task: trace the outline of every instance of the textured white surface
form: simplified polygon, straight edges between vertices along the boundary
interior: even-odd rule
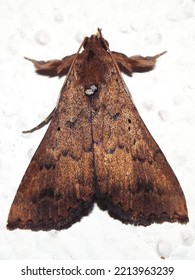
[[[1,48],[0,57],[0,75],[1,79],[0,88],[0,129],[1,133],[0,144],[0,259],[158,259],[162,258],[175,259],[195,259],[195,134],[195,66],[195,3],[191,0],[123,0],[119,1],[69,0],[34,0],[30,1],[20,0],[13,0],[0,1],[0,44]],[[100,210],[96,205],[90,215],[84,218],[67,230],[44,232],[35,232],[18,230],[12,231],[6,230],[6,222],[9,209],[21,179],[33,154],[44,134],[46,127],[30,135],[22,135],[20,131],[34,127],[44,119],[52,110],[56,103],[64,79],[42,77],[35,74],[33,67],[29,62],[24,60],[23,56],[43,60],[62,57],[76,52],[84,36],[96,33],[97,27],[101,27],[105,38],[109,41],[111,50],[122,52],[130,56],[135,54],[152,55],[168,49],[168,53],[158,60],[156,69],[148,73],[134,74],[132,78],[124,77],[139,111],[147,126],[166,156],[175,172],[182,186],[188,205],[190,221],[187,225],[172,224],[152,225],[146,228],[126,225],[110,217],[107,213]]]

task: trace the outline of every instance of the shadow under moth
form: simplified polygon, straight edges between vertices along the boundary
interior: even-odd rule
[[[162,152],[143,122],[133,102],[130,94],[121,75],[121,71],[129,75],[136,71],[142,72],[151,70],[155,65],[156,61],[163,53],[150,57],[135,56],[129,57],[121,53],[110,51],[108,43],[103,37],[99,28],[97,34],[85,38],[77,53],[66,57],[61,60],[37,61],[33,59],[29,59],[35,66],[37,73],[50,76],[60,76],[67,75],[66,79],[61,90],[60,98],[56,107],[44,122],[27,132],[31,132],[40,128],[51,120],[50,124],[24,175],[13,202],[9,214],[7,228],[12,229],[50,230],[54,229],[58,230],[67,228],[89,212],[95,200],[101,208],[107,209],[112,216],[130,224],[147,226],[153,223],[172,222],[178,222],[184,224],[188,222],[188,216],[185,198],[179,183],[174,173]]]

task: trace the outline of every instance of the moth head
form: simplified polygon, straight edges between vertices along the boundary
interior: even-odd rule
[[[103,36],[100,28],[98,28],[98,31],[96,35],[92,35],[91,37],[86,37],[83,43],[83,48],[87,48],[85,47],[95,44],[100,44],[106,51],[109,50],[109,43],[105,40]]]

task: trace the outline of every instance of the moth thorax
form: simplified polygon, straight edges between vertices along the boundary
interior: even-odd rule
[[[93,95],[96,91],[97,93],[98,87],[96,85],[92,85],[88,87],[85,89],[85,94],[89,96]]]

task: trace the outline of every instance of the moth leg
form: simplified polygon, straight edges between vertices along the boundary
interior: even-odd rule
[[[43,61],[39,61],[25,57],[25,59],[26,59],[32,62],[34,65],[37,73],[48,76],[52,77],[57,76],[62,77],[62,76],[67,74],[72,63],[76,55],[77,54],[72,54],[74,55],[67,56],[63,58],[60,60],[53,60]]]
[[[53,116],[55,112],[56,108],[53,109],[53,110],[45,120],[35,127],[31,129],[26,131],[22,131],[22,133],[31,133],[41,128],[47,124],[49,123]]]
[[[167,52],[165,51],[161,53],[154,56],[148,56],[144,57],[139,55],[128,57],[125,55],[121,53],[115,52],[111,52],[112,57],[114,58],[118,65],[121,71],[129,75],[130,75],[134,72],[144,72],[149,71],[153,69],[156,63],[156,60],[161,56]]]
[[[129,57],[129,61],[131,64],[134,72],[139,72],[151,70],[155,66],[156,62],[157,59],[161,56],[167,52],[165,51],[161,53],[154,56],[150,56],[144,57],[136,55],[138,56],[135,56]]]

